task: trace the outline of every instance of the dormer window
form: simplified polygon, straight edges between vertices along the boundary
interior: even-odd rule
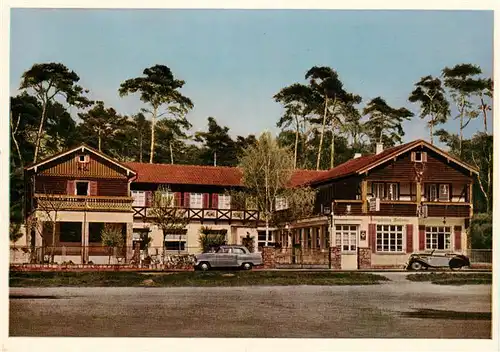
[[[80,155],[79,155],[77,159],[79,163],[88,163],[89,161],[89,156],[87,155],[82,155],[84,154]]]

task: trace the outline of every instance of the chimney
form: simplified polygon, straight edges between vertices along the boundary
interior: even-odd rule
[[[376,153],[377,155],[383,152],[384,148],[382,143],[377,143],[376,146]]]
[[[355,153],[354,157],[352,158],[354,159],[359,158],[363,155],[360,153]]]

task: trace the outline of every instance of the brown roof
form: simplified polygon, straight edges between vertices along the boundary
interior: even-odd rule
[[[126,163],[126,165],[137,172],[137,177],[133,182],[164,184],[187,184],[202,185],[225,186],[242,186],[242,169],[235,167],[207,166],[191,165],[161,164],[153,164],[133,162]],[[299,170],[295,170],[290,181],[290,186],[297,186],[305,183],[325,173],[327,171]]]
[[[351,175],[368,166],[376,163],[390,156],[398,153],[407,148],[409,148],[422,142],[421,140],[412,141],[412,142],[389,148],[378,154],[373,154],[352,159],[336,167],[325,172],[325,173],[310,181],[309,184],[314,184]]]

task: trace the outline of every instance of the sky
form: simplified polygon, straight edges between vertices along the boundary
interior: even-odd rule
[[[118,91],[121,81],[141,75],[144,68],[159,64],[169,66],[177,78],[187,81],[181,92],[193,100],[195,107],[187,116],[195,131],[206,130],[208,116],[214,116],[219,124],[228,126],[232,135],[258,134],[265,130],[278,131],[276,124],[282,112],[281,106],[272,99],[281,88],[296,82],[306,83],[305,74],[311,66],[329,66],[336,70],[346,89],[361,96],[364,104],[380,95],[393,107],[406,107],[418,116],[419,106],[407,100],[417,81],[425,75],[439,76],[443,68],[462,63],[471,63],[481,66],[484,76],[491,77],[493,62],[493,11],[469,11],[305,10],[190,10],[172,9],[152,10],[124,9],[11,9],[10,66],[10,94],[16,95],[21,75],[35,63],[61,62],[81,76],[80,84],[91,91],[91,99],[102,100],[122,114],[136,114],[144,105],[137,96],[119,97]],[[424,122],[417,116],[404,124],[404,142],[419,138],[429,140],[429,134]],[[482,120],[470,124],[464,132],[467,137],[482,129]],[[458,123],[455,119],[442,127],[458,133]],[[70,109],[76,117],[76,109]]]

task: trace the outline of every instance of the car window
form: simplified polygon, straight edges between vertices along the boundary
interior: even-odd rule
[[[233,253],[238,254],[245,254],[244,250],[240,248],[233,248]]]
[[[230,253],[230,248],[227,248],[221,247],[218,252],[219,253]]]

